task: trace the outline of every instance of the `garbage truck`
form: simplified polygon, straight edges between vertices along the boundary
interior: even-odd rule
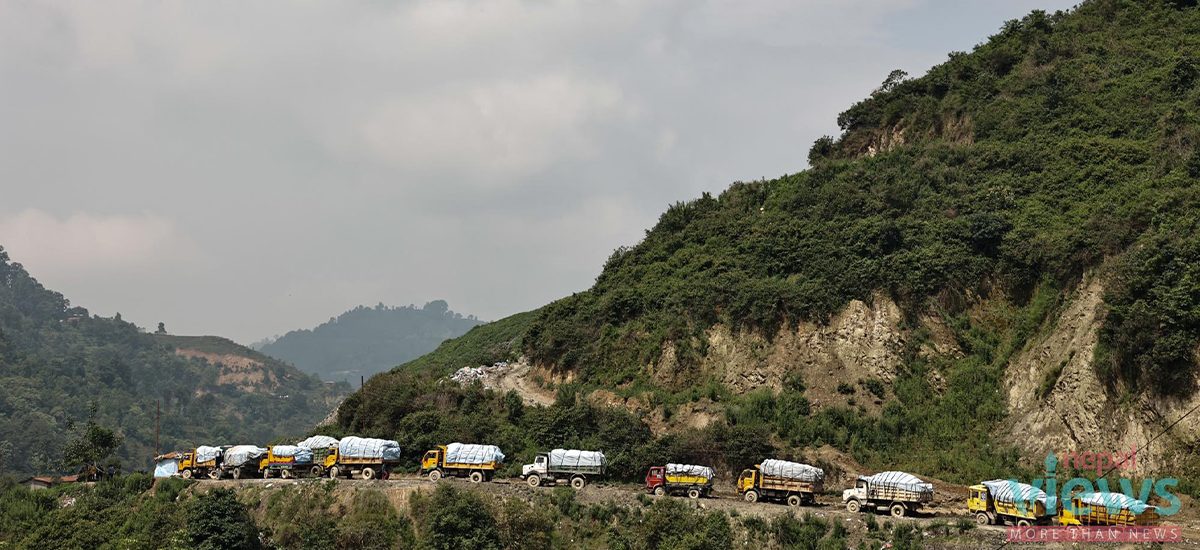
[[[1048,511],[1047,494],[1043,491],[1030,485],[1011,480],[991,480],[969,487],[967,504],[968,512],[974,516],[978,525],[1001,525],[1008,523],[1023,527],[1034,525],[1045,525],[1050,523],[1054,516]]]
[[[520,477],[533,487],[544,485],[553,485],[567,480],[574,489],[582,489],[592,479],[605,476],[607,463],[606,458],[602,451],[554,449],[548,453],[538,453],[532,464],[523,465]]]
[[[858,476],[854,487],[843,491],[842,499],[848,511],[855,514],[864,509],[870,510],[887,509],[893,517],[901,517],[915,512],[924,504],[932,501],[934,493],[933,485],[923,481],[911,474],[902,472],[888,471],[866,476]]]
[[[1146,526],[1157,525],[1160,519],[1157,508],[1122,493],[1108,492],[1092,492],[1074,495],[1069,503],[1060,507],[1057,518],[1059,524],[1066,526]]]
[[[439,481],[443,476],[466,477],[476,483],[491,480],[497,468],[501,466],[505,456],[496,445],[468,444],[454,442],[426,452],[421,461],[421,472],[432,481]]]
[[[309,449],[292,445],[276,445],[269,448],[266,456],[261,459],[260,466],[262,477],[266,479],[277,476],[285,479],[303,477],[320,470],[313,470],[315,465],[313,452]]]
[[[346,477],[351,478],[356,476],[366,480],[378,478],[388,479],[392,468],[400,462],[401,450],[397,441],[371,438],[363,438],[351,436],[340,440],[337,447],[326,458],[324,464],[330,478]]]
[[[647,472],[645,479],[645,487],[647,491],[659,496],[685,494],[690,498],[694,499],[711,496],[715,473],[711,467],[686,464],[669,463],[664,466],[653,466]]]
[[[268,449],[254,445],[237,445],[226,448],[223,453],[219,470],[221,477],[231,477],[236,480],[260,475],[260,460],[268,453]]]
[[[191,450],[180,453],[178,468],[179,474],[186,479],[205,476],[215,479],[219,479],[221,475],[219,465],[223,451],[220,447],[206,446],[199,446]]]
[[[816,466],[776,459],[768,459],[751,469],[744,470],[739,477],[737,487],[746,502],[755,502],[761,500],[784,502],[791,506],[815,503],[815,493],[823,491],[824,471]]]

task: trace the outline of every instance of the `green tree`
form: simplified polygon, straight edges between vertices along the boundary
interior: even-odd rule
[[[185,511],[187,538],[199,550],[217,550],[226,549],[253,550],[261,547],[258,536],[258,530],[244,505],[237,500],[236,494],[232,489],[218,488],[198,496],[189,502]]]

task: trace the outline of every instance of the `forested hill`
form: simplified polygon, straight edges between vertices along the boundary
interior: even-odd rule
[[[45,288],[0,249],[0,474],[61,473],[73,468],[62,449],[90,419],[125,436],[118,453],[126,469],[147,468],[154,453],[156,402],[161,402],[161,450],[177,450],[201,444],[264,443],[289,434],[301,434],[328,414],[348,387],[331,385],[226,340],[212,337],[187,338],[147,334],[129,322],[90,315],[85,308],[74,307],[60,294]]]
[[[260,347],[260,351],[293,364],[302,370],[319,376],[324,380],[344,380],[357,385],[361,376],[369,377],[432,351],[444,341],[461,335],[480,323],[474,316],[467,316],[451,311],[445,301],[435,300],[420,308],[414,306],[390,307],[380,304],[372,308],[360,306],[346,312],[311,330],[296,330]]]
[[[673,460],[745,466],[747,442],[770,442],[778,455],[798,455],[829,443],[871,467],[917,471],[969,483],[1018,471],[1015,462],[1042,434],[1003,434],[1010,407],[1045,402],[1062,414],[1046,414],[1046,427],[1082,409],[1104,407],[1101,420],[1146,418],[1143,434],[1178,412],[1156,410],[1195,393],[1200,321],[1200,75],[1200,12],[1194,0],[1089,0],[1069,12],[1036,12],[1008,23],[969,53],[958,52],[917,79],[895,70],[878,88],[839,116],[840,136],[819,139],[808,153],[809,170],[771,180],[735,183],[718,196],[705,196],[670,207],[640,243],[612,253],[593,287],[445,346],[432,357],[376,379],[339,409],[343,427],[392,433],[409,425],[431,432],[431,411],[450,401],[442,386],[417,382],[481,361],[453,350],[494,350],[493,358],[527,357],[541,380],[560,392],[551,424],[598,418],[574,407],[619,403],[660,430],[680,430],[655,445],[675,449]],[[1099,328],[1078,324],[1081,344],[1048,366],[1034,353],[1023,368],[1037,383],[1014,382],[1012,364],[1038,338],[1070,329],[1095,313]],[[603,426],[549,426],[526,415],[516,421],[517,446],[567,445],[604,435]],[[1084,280],[1103,298],[1071,321],[1055,317],[1077,298]],[[1116,429],[1087,434],[1060,429],[1063,445],[1106,445]],[[440,429],[452,437],[471,428],[446,421]],[[622,442],[586,440],[607,449],[636,449]],[[1059,385],[1063,373],[1098,385]],[[1086,396],[1064,393],[1071,388],[1089,388]],[[1142,396],[1171,397],[1147,403]]]

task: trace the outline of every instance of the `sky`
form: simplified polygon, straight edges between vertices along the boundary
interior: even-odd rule
[[[588,288],[615,247],[635,244],[669,204],[726,188],[732,182],[776,177],[805,169],[807,150],[817,137],[837,134],[836,115],[877,88],[892,68],[920,75],[955,51],[969,51],[1010,20],[1036,9],[1068,9],[1075,3],[1050,0],[684,0],[632,1],[487,0],[347,1],[0,0],[0,244],[43,283],[99,315],[115,314],[152,330],[161,320],[172,334],[218,334],[245,343],[317,324],[359,304],[405,305],[445,298],[455,310],[491,321]]]

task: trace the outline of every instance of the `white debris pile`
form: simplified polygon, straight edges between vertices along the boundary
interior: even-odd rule
[[[477,367],[463,367],[450,376],[451,380],[461,385],[467,385],[475,381],[479,381],[486,386],[493,380],[501,374],[509,367],[509,363],[505,361],[501,361],[488,365],[481,365]]]

